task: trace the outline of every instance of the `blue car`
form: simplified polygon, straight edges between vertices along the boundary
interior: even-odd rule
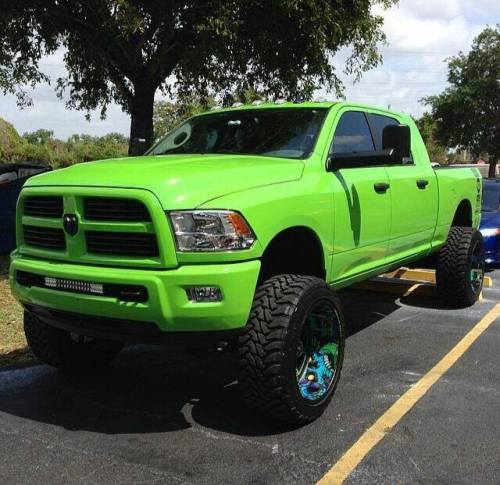
[[[482,219],[480,229],[485,242],[486,256],[486,263],[491,266],[500,266],[500,179],[484,179],[483,194]]]

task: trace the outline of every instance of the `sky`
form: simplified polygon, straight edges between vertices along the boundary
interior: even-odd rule
[[[354,85],[352,77],[340,75],[345,84],[345,97],[350,101],[385,107],[417,116],[421,115],[425,108],[419,100],[425,96],[440,93],[446,86],[447,69],[445,59],[462,51],[467,52],[474,37],[488,25],[493,26],[500,21],[500,0],[400,0],[399,4],[386,11],[377,8],[377,12],[384,17],[383,29],[387,37],[387,45],[379,47],[384,61],[376,68],[364,74],[362,80]],[[101,120],[96,112],[89,123],[85,118],[85,113],[66,109],[64,101],[57,98],[52,87],[47,84],[40,84],[31,93],[34,106],[20,110],[13,95],[0,96],[0,117],[10,121],[20,133],[42,128],[53,130],[56,137],[63,139],[75,133],[98,135],[113,132],[128,134],[130,122],[128,117],[119,106],[110,105],[106,120]],[[63,51],[58,51],[54,55],[44,58],[41,63],[45,73],[54,78],[64,75]],[[345,50],[332,60],[339,72],[342,70]],[[333,95],[319,91],[316,96],[335,100]]]

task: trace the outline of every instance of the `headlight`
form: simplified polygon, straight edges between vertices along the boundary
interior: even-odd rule
[[[483,237],[489,237],[493,236],[500,235],[500,228],[483,228],[485,229],[480,229],[481,234],[482,232]]]
[[[168,213],[173,227],[179,251],[211,251],[240,250],[250,248],[256,239],[254,234],[243,217],[239,213],[232,211],[178,211]]]

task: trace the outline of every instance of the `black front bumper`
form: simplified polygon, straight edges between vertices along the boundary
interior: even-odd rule
[[[101,339],[120,341],[127,344],[142,344],[179,346],[195,348],[207,348],[215,346],[222,342],[230,342],[238,337],[240,330],[196,332],[162,332],[155,323],[142,321],[125,320],[100,316],[94,316],[58,310],[33,304],[24,304],[24,309],[34,315],[46,324],[69,332]]]

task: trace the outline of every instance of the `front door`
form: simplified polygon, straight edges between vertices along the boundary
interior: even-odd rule
[[[412,149],[412,156],[400,165],[390,166],[386,168],[389,179],[391,199],[391,226],[388,256],[389,260],[400,260],[421,252],[427,252],[430,247],[431,241],[437,222],[438,194],[437,180],[433,169],[427,160],[423,160],[421,154]],[[382,149],[382,132],[385,127],[392,124],[399,124],[399,121],[392,117],[379,114],[369,113],[367,117],[374,139],[376,149]],[[412,146],[417,146],[416,140],[413,140]]]
[[[335,223],[333,264],[332,268],[334,281],[341,281],[360,274],[382,265],[387,254],[391,219],[391,198],[388,190],[389,184],[387,172],[384,167],[365,166],[367,167],[343,168],[331,172],[334,197]],[[376,150],[364,111],[346,109],[340,113],[329,153],[365,152]]]

